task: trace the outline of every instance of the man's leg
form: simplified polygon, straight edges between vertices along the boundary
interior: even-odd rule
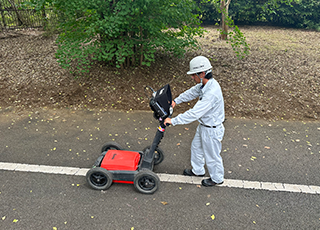
[[[224,127],[222,126],[223,127],[218,127],[215,129],[203,127],[201,130],[202,141],[202,145],[204,153],[206,164],[211,178],[213,182],[218,183],[222,183],[224,179],[224,170],[223,161],[221,155],[220,155],[222,147],[221,141],[223,137],[224,133]]]
[[[200,132],[200,124],[198,127],[191,145],[191,164],[193,169],[192,170],[194,174],[199,175],[204,175],[205,173],[204,165],[205,163],[204,159],[204,155],[202,147],[202,142]]]

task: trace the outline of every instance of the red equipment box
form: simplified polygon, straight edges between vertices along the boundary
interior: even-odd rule
[[[103,159],[101,163],[101,167],[106,169],[109,170],[116,170],[133,171],[137,170],[138,165],[141,157],[139,152],[130,151],[122,150],[108,150],[108,151]]]

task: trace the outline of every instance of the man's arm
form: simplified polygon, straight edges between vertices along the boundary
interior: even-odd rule
[[[197,98],[200,94],[200,88],[201,84],[198,84],[196,85],[182,93],[174,100],[176,104],[180,104],[181,103],[190,101]]]

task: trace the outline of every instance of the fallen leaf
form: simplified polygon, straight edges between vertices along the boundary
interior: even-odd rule
[[[263,147],[266,149],[270,149],[271,148],[267,146]]]
[[[2,220],[5,220],[6,218],[6,216],[4,216],[3,215]]]
[[[18,220],[16,219],[14,219],[13,222],[14,223],[18,222]]]
[[[212,214],[211,219],[214,220],[215,218],[214,214],[213,216]]]
[[[169,203],[164,201],[163,201],[161,202],[163,205],[167,205]]]

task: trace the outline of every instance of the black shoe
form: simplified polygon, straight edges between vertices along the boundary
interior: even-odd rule
[[[212,186],[219,185],[223,184],[223,182],[219,183],[217,183],[211,180],[213,179],[210,178],[208,179],[203,179],[202,181],[202,185],[208,187]]]
[[[201,177],[205,176],[205,174],[201,175],[197,175],[193,173],[191,169],[185,169],[183,173],[183,175],[190,176],[194,176]]]

